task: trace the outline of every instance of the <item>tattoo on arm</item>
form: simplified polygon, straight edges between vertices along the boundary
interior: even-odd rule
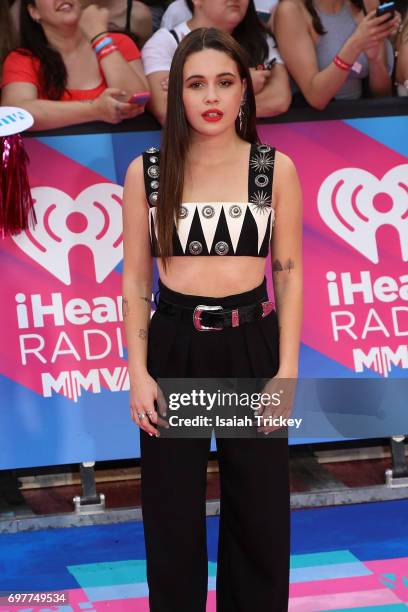
[[[149,305],[151,305],[151,301],[148,297],[142,296],[140,296],[140,299],[144,301]]]
[[[290,273],[291,270],[295,267],[293,259],[289,258],[282,264],[279,259],[274,260],[272,266],[272,272],[280,272],[286,270]]]
[[[147,330],[141,328],[138,332],[138,337],[144,340],[147,338]]]
[[[123,297],[122,300],[122,310],[123,318],[124,320],[129,313],[129,304],[127,299]]]

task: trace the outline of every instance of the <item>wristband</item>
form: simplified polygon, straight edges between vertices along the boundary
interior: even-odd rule
[[[91,44],[95,42],[94,41],[100,37],[101,37],[109,33],[108,31],[104,31],[106,32],[102,32],[94,36],[90,41]]]
[[[108,36],[105,34],[101,34],[97,39],[92,42],[91,41],[91,45],[93,49],[94,51],[96,47],[96,46],[106,38]]]
[[[98,55],[104,48],[109,46],[114,43],[113,39],[107,36],[102,39],[102,40],[97,42],[93,48],[96,54]]]
[[[333,60],[333,63],[339,68],[346,71],[350,71],[352,68],[352,64],[350,64],[341,59],[338,55],[336,55]]]
[[[97,54],[97,56],[98,62],[112,53],[116,51],[118,51],[118,47],[116,45],[112,44],[107,47],[104,48],[101,52]]]

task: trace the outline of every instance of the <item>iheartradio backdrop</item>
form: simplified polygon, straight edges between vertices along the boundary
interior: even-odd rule
[[[0,373],[0,469],[137,457],[140,453],[138,430],[129,417],[126,351],[121,319],[121,275],[122,263],[121,196],[126,169],[131,160],[149,146],[159,146],[159,131],[29,138],[24,141],[31,160],[29,172],[38,221],[35,230],[0,242],[0,256],[2,275]],[[408,166],[407,161],[408,141],[405,117],[383,117],[355,120],[262,125],[259,130],[262,140],[292,157],[300,174],[304,200],[304,243],[305,301],[300,374],[303,378],[408,378]],[[385,418],[383,436],[408,432],[387,428]],[[313,407],[297,401],[296,414]]]

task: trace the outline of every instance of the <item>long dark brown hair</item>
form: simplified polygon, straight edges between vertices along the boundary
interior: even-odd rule
[[[314,5],[313,0],[305,0],[305,6],[312,18],[312,22],[314,30],[320,35],[323,35],[327,33],[324,29],[319,15]],[[366,9],[363,0],[350,0],[353,5],[357,8],[363,11],[366,15]]]
[[[40,81],[41,95],[51,100],[59,100],[62,96],[66,88],[67,80],[67,70],[61,54],[49,44],[42,26],[31,18],[28,9],[29,5],[35,6],[35,0],[21,0],[20,17],[20,27],[21,47],[17,50],[22,54],[32,56],[39,59],[40,66],[39,75]]]
[[[256,106],[247,54],[234,39],[233,37],[214,28],[198,28],[186,36],[178,46],[173,59],[169,75],[167,116],[162,135],[160,170],[160,185],[157,208],[158,254],[162,259],[165,270],[173,249],[174,218],[178,220],[183,192],[185,160],[189,145],[189,125],[186,118],[183,101],[183,70],[186,60],[192,54],[208,48],[223,52],[235,61],[241,80],[246,80],[246,92],[242,108],[243,112],[242,128],[237,117],[235,124],[237,134],[244,140],[250,143],[259,142],[256,126]]]

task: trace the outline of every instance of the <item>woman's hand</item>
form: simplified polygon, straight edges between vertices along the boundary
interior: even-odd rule
[[[169,77],[168,76],[164,78],[164,79],[160,81],[160,85],[162,90],[163,91],[167,92],[168,90]]]
[[[257,425],[257,431],[261,433],[268,434],[280,428],[280,426],[271,424],[271,420],[280,417],[284,419],[290,419],[293,403],[296,387],[297,377],[291,377],[278,372],[275,377],[268,381],[262,390],[262,393],[268,394],[270,398],[270,403],[261,403],[261,407],[257,409],[255,414],[263,416],[263,424]]]
[[[86,37],[90,40],[99,34],[108,31],[109,11],[107,8],[101,8],[96,5],[92,4],[85,8],[82,12],[79,25]]]
[[[379,43],[369,48],[365,49],[365,53],[368,59],[373,62],[383,62],[386,55],[383,44]],[[389,37],[393,38],[398,31],[401,23],[401,16],[399,12],[396,12],[394,17],[389,23],[392,28]]]
[[[94,119],[98,121],[103,121],[109,123],[116,124],[120,123],[123,119],[127,119],[136,117],[144,112],[144,106],[132,104],[120,100],[128,99],[130,97],[127,93],[115,88],[107,88],[101,95],[92,102],[94,107],[95,115]]]
[[[394,19],[390,20],[390,25],[392,25],[392,29],[390,35],[391,38],[394,38],[396,36],[400,29],[402,21],[402,16],[400,12],[399,11],[395,11]]]
[[[132,420],[142,429],[146,431],[149,435],[159,437],[160,434],[155,426],[159,425],[168,428],[169,426],[167,422],[159,416],[155,408],[155,400],[159,408],[160,415],[165,416],[167,408],[165,399],[162,392],[154,379],[147,372],[138,376],[135,383],[131,384],[130,393],[130,410]]]
[[[364,52],[370,62],[382,62],[384,57],[384,49],[383,44],[379,43],[378,44],[366,49]]]
[[[258,69],[250,68],[250,73],[251,75],[254,92],[255,95],[262,91],[266,83],[269,79],[271,75],[271,70]]]
[[[375,17],[375,11],[373,10],[368,13],[361,21],[356,29],[350,38],[354,43],[359,52],[366,52],[373,48],[374,56],[378,51],[379,44],[383,42],[386,38],[390,36],[398,29],[398,25],[400,22],[400,17],[397,13],[393,19],[389,19],[389,15],[386,14],[379,17]]]

